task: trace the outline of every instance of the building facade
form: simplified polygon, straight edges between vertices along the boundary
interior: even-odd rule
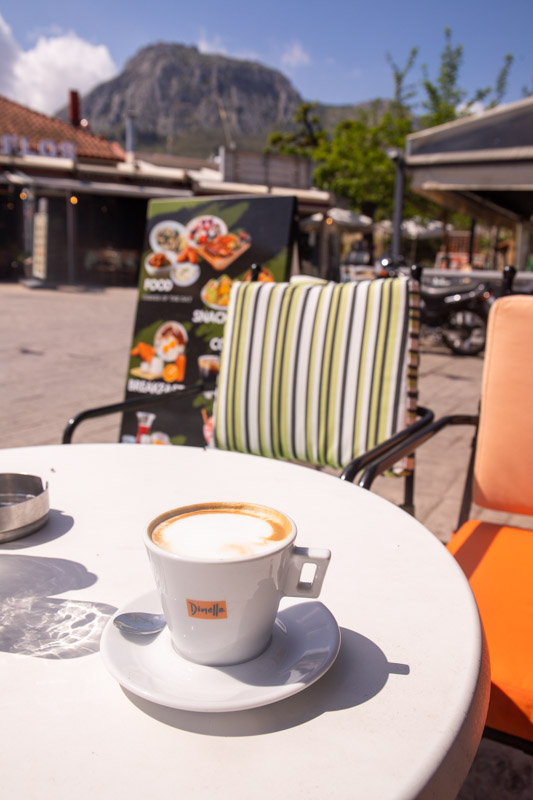
[[[68,122],[33,111],[0,96],[0,281],[21,280],[48,283],[136,285],[144,240],[147,203],[150,198],[229,194],[291,194],[297,198],[298,214],[302,217],[328,208],[332,201],[330,194],[311,188],[311,171],[288,157],[231,153],[212,161],[201,161],[160,154],[134,153],[131,135],[128,152],[117,143],[94,135],[86,121],[79,118],[79,101],[75,92],[71,92]],[[297,185],[286,184],[285,175]]]

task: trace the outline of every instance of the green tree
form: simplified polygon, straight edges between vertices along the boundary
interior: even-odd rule
[[[496,81],[495,89],[492,90],[493,98],[489,103],[489,107],[495,107],[501,103],[506,92],[509,72],[514,61],[512,54],[507,54],[504,58],[504,63],[498,74]]]
[[[370,109],[360,109],[353,119],[340,122],[331,134],[325,132],[315,111],[316,103],[304,103],[298,109],[294,117],[296,128],[294,132],[270,134],[267,151],[310,157],[315,163],[314,183],[317,187],[332,192],[348,201],[353,209],[378,219],[391,214],[394,192],[395,166],[386,153],[391,148],[403,148],[406,134],[412,130],[412,116],[408,104],[414,93],[412,86],[406,84],[407,77],[413,66],[418,51],[413,47],[404,67],[398,67],[388,55],[394,73],[395,91],[394,100],[384,107],[382,101],[376,100]]]
[[[444,32],[445,42],[436,79],[431,81],[426,66],[422,66],[423,116],[417,118],[413,109],[418,102],[417,85],[409,81],[418,55],[418,48],[412,47],[403,66],[397,65],[390,54],[386,56],[392,70],[394,90],[393,99],[387,103],[377,100],[370,109],[358,111],[353,118],[342,122],[330,133],[325,131],[316,112],[316,103],[303,103],[294,116],[295,130],[288,133],[275,133],[270,136],[267,151],[310,157],[315,163],[314,183],[319,188],[331,191],[348,201],[353,210],[368,214],[377,220],[392,215],[395,173],[395,165],[386,153],[392,148],[404,149],[406,136],[416,127],[429,127],[453,120],[470,112],[474,102],[484,102],[491,107],[501,102],[506,90],[509,71],[513,62],[511,54],[506,56],[493,88],[487,87],[477,90],[469,100],[468,93],[460,85],[460,73],[463,60],[463,45],[453,45],[451,29],[446,28]],[[404,216],[436,214],[436,206],[410,191],[408,177],[406,178]]]
[[[459,76],[463,61],[463,44],[453,46],[452,41],[452,33],[449,27],[444,29],[445,42],[444,48],[441,54],[439,72],[435,81],[431,81],[428,75],[427,66],[422,66],[423,75],[422,86],[425,92],[425,98],[421,104],[426,113],[420,117],[420,124],[422,128],[431,127],[448,122],[469,114],[474,104],[487,101],[487,107],[493,107],[499,104],[506,92],[508,75],[514,59],[511,54],[507,54],[504,59],[504,64],[497,75],[495,87],[487,87],[479,89],[467,101],[468,93],[459,86]]]
[[[413,67],[418,53],[418,48],[414,47],[410,52],[406,63],[403,68],[399,67],[394,61],[390,53],[387,53],[386,57],[393,73],[394,89],[393,110],[396,115],[403,117],[411,114],[411,107],[410,103],[416,96],[416,85],[411,83],[406,85],[406,78]]]
[[[393,73],[394,87],[393,100],[386,104],[378,99],[369,110],[360,110],[355,119],[339,123],[330,140],[323,140],[313,153],[318,165],[315,172],[315,181],[320,188],[326,189],[348,200],[353,208],[378,220],[392,215],[396,167],[389,155],[391,150],[403,150],[406,136],[412,131],[414,118],[410,105],[416,95],[415,84],[407,82],[413,69],[418,52],[418,48],[412,48],[403,67],[396,64],[389,53],[387,57]],[[428,202],[409,191],[409,182],[407,178],[405,202],[405,212],[409,215],[425,213],[428,208]]]
[[[360,111],[356,119],[342,122],[337,126],[331,139],[323,141],[314,151],[314,159],[317,163],[314,177],[316,185],[348,200],[353,209],[378,219],[391,214],[394,191],[395,167],[387,152],[391,147],[403,148],[406,134],[411,131],[411,119],[407,116],[400,116],[390,110],[380,114],[380,104],[376,103],[370,110]]]
[[[295,131],[286,133],[276,132],[270,134],[266,151],[271,153],[276,152],[286,154],[313,158],[315,151],[327,138],[318,116],[315,112],[317,103],[304,102],[298,108],[293,117],[293,121],[296,127]]]

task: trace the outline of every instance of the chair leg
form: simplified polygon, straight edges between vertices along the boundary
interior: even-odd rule
[[[414,499],[414,468],[404,478],[404,502],[400,507],[412,516],[415,516]]]
[[[456,530],[457,530],[469,519],[472,502],[473,478],[475,457],[477,438],[477,428],[471,443],[471,451],[465,482],[459,517]]]

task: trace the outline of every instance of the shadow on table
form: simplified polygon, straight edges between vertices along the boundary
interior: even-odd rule
[[[70,530],[71,530],[74,524],[74,520],[72,516],[68,515],[57,509],[50,509],[48,520],[43,527],[37,531],[22,538],[0,544],[0,554],[4,548],[11,550],[18,550],[50,542],[62,536]]]
[[[64,559],[0,553],[0,651],[51,659],[74,658],[98,652],[101,633],[107,621],[116,611],[115,607],[102,603],[73,599],[56,598],[51,595],[87,588],[96,582],[97,576],[89,571],[80,563]]]
[[[382,690],[391,674],[409,675],[409,665],[388,662],[385,653],[369,639],[349,629],[341,628],[341,646],[336,661],[325,675],[310,687],[282,701],[251,710],[219,713],[203,713],[177,710],[158,705],[143,699],[123,688],[125,695],[141,710],[164,724],[192,732],[216,736],[241,736],[260,735],[298,726],[325,713],[357,706],[369,700]]]

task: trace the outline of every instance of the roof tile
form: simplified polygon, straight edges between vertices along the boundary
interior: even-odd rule
[[[49,140],[57,144],[61,142],[72,142],[75,146],[77,158],[105,160],[116,162],[125,160],[125,154],[123,148],[116,142],[111,142],[62,120],[32,110],[0,95],[0,135],[12,135],[18,138],[25,137],[33,151],[37,151],[38,141]]]

